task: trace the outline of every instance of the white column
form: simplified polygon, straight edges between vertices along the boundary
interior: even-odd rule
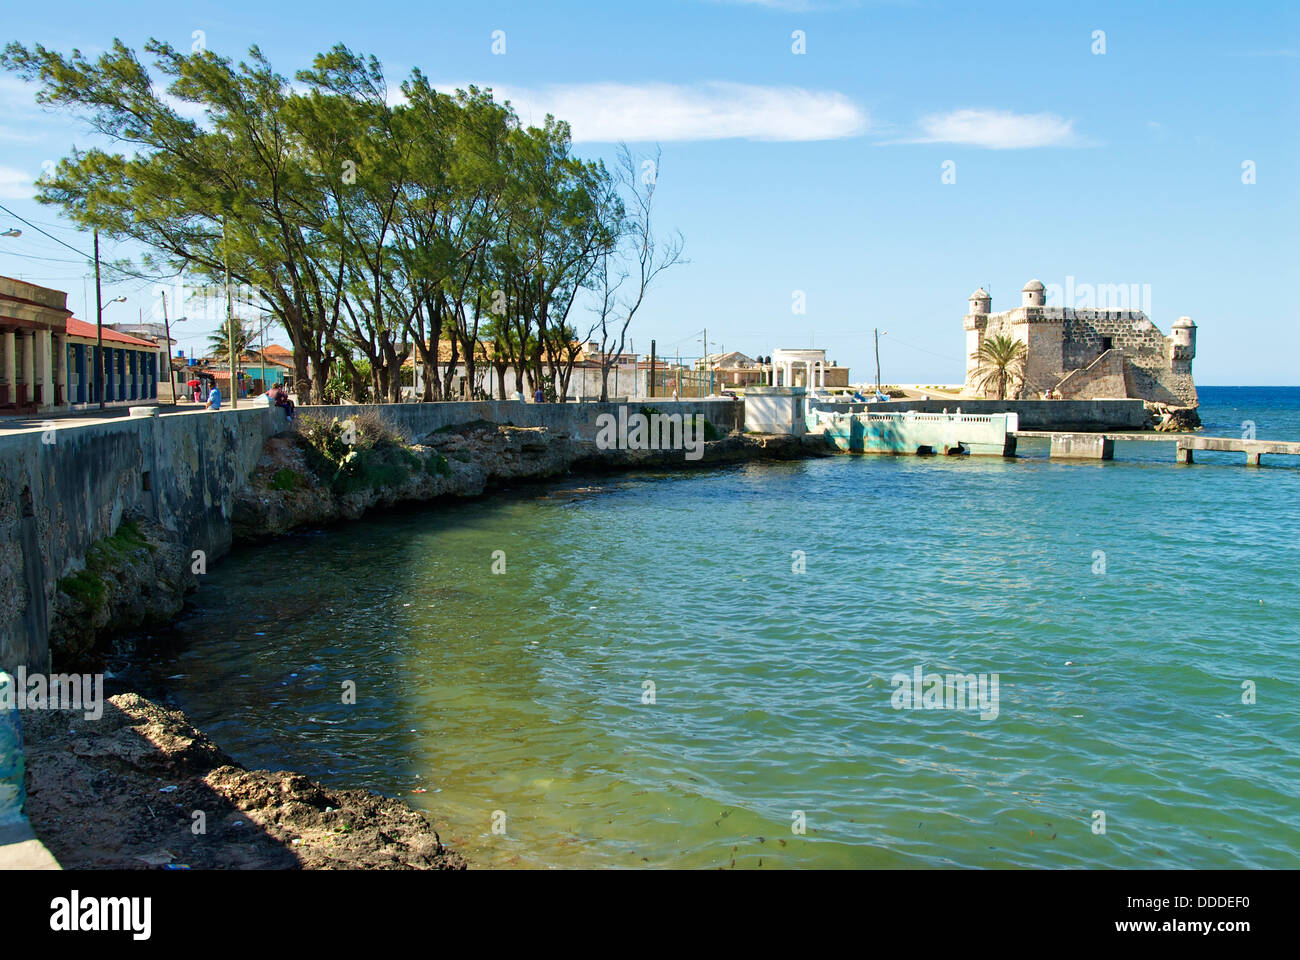
[[[55,388],[61,399],[61,405],[65,407],[70,406],[70,399],[68,395],[67,358],[67,342],[65,336],[53,336],[52,341],[53,367]],[[55,402],[52,396],[51,403]]]
[[[26,400],[29,404],[34,401],[35,392],[34,388],[35,382],[34,366],[36,334],[33,332],[24,334],[23,353],[23,380],[27,394]]]
[[[9,393],[9,403],[16,403],[16,344],[15,331],[8,330],[3,333],[3,377]]]

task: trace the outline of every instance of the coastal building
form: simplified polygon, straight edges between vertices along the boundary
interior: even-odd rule
[[[991,313],[991,296],[981,287],[971,294],[963,323],[966,334],[966,376],[963,391],[968,396],[984,396],[978,385],[978,352],[986,338],[1001,335],[1021,341],[1028,348],[1022,382],[1018,385],[1021,398],[1056,397],[1067,399],[1140,399],[1178,406],[1196,406],[1197,396],[1191,370],[1196,351],[1196,324],[1186,315],[1174,323],[1167,338],[1140,309],[1089,309],[1047,305],[1045,286],[1033,279],[1022,288],[1022,302],[1017,308]]]
[[[104,378],[101,390],[97,382],[99,340],[95,325],[74,318],[66,306],[66,293],[0,276],[0,411],[26,414],[63,411],[98,403],[102,394],[106,407],[156,400],[159,372],[165,369],[165,346],[105,327],[102,332]]]
[[[66,293],[5,277],[0,277],[0,411],[24,413],[60,407],[67,399],[57,390],[67,372],[56,365],[63,350],[66,322],[71,313],[66,307]]]
[[[848,387],[849,369],[827,361],[825,349],[775,349],[771,355],[769,369],[772,386],[802,386],[812,389],[825,389],[829,387]]]
[[[160,375],[165,381],[166,365],[166,345],[122,333],[106,326],[102,330],[104,382],[102,393],[105,406],[121,406],[156,401]],[[66,401],[61,408],[68,409],[99,403],[100,391],[96,388],[98,339],[95,325],[69,316],[66,322],[66,358],[62,358],[65,367]]]

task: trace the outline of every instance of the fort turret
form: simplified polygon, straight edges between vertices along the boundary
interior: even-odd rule
[[[1171,326],[1171,336],[1170,355],[1172,363],[1173,372],[1191,374],[1191,362],[1196,356],[1196,324],[1187,316],[1182,316]]]
[[[1022,306],[1027,307],[1041,307],[1045,306],[1045,287],[1038,279],[1031,279],[1022,289]]]

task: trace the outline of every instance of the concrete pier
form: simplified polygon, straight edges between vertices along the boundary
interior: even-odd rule
[[[1194,463],[1194,450],[1226,452],[1241,452],[1245,454],[1247,466],[1261,466],[1261,456],[1265,454],[1300,456],[1300,442],[1247,440],[1243,439],[1194,436],[1178,436],[1177,441],[1177,459],[1179,463]]]
[[[1176,444],[1176,461],[1181,464],[1195,463],[1194,451],[1239,452],[1245,454],[1245,463],[1250,466],[1260,466],[1262,455],[1277,455],[1300,456],[1300,442],[1255,440],[1182,434],[1154,433],[1052,433],[1022,430],[1017,432],[1019,438],[1051,438],[1050,454],[1051,458],[1080,459],[1112,459],[1114,441],[1162,442]]]
[[[1113,459],[1114,449],[1114,440],[1105,434],[1087,433],[1070,433],[1062,434],[1054,433],[1051,438],[1050,455],[1051,459],[1097,459],[1108,460]]]

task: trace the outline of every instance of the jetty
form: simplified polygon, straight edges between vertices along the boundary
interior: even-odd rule
[[[1176,463],[1193,464],[1195,451],[1233,452],[1244,454],[1246,466],[1260,466],[1262,455],[1277,455],[1300,456],[1300,442],[1245,439],[1172,433],[1086,432],[1067,433],[1044,431],[1017,431],[1018,438],[1050,439],[1049,456],[1054,459],[1113,459],[1115,441],[1174,443]]]

